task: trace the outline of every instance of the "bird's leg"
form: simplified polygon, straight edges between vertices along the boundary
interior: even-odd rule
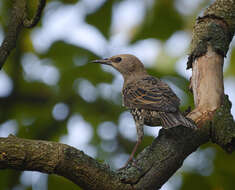
[[[141,144],[144,134],[143,125],[144,127],[143,120],[141,119],[139,120],[135,120],[136,127],[137,133],[137,141],[128,160],[124,166],[125,167],[132,161],[139,145],[140,144]]]

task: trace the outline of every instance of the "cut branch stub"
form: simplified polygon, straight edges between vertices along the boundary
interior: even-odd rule
[[[199,17],[194,27],[193,32],[191,47],[191,52],[188,59],[187,68],[192,68],[192,75],[190,87],[192,88],[194,97],[195,109],[187,116],[192,119],[197,123],[199,127],[203,125],[205,121],[212,120],[213,116],[215,112],[221,105],[224,94],[223,79],[223,70],[224,58],[226,55],[231,41],[234,34],[235,26],[235,1],[228,1],[218,0],[210,6],[204,13],[203,17]]]
[[[211,47],[209,46],[206,54],[195,60],[193,64],[193,69],[191,82],[192,90],[193,90],[195,107],[197,107],[187,116],[193,120],[200,126],[207,120],[211,120],[213,115],[213,114],[220,105],[224,94],[223,79],[223,57],[213,51]]]
[[[210,47],[211,45],[212,50],[224,57],[225,57],[229,47],[229,45],[231,41],[231,33],[228,26],[227,22],[219,17],[217,17],[213,15],[206,15],[198,18],[193,30],[193,33],[191,45],[191,51],[187,64],[187,69],[188,69],[192,67],[192,63],[198,58],[206,54],[209,45]]]

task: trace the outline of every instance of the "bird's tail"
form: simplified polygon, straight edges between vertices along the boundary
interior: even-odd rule
[[[165,113],[167,112],[161,112],[159,113],[162,126],[162,127],[167,129],[170,128],[176,127],[182,125],[186,127],[193,128],[193,129],[197,129],[197,127],[195,123],[191,120],[182,115],[182,113],[178,111],[179,112],[169,113],[171,112]]]

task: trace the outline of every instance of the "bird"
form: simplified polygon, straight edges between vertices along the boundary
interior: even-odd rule
[[[129,158],[124,167],[126,167],[133,159],[138,147],[141,143],[144,135],[144,131],[143,129],[144,125],[153,126],[161,126],[165,129],[167,129],[179,126],[183,126],[188,127],[193,129],[197,129],[196,125],[191,119],[187,118],[180,112],[179,108],[180,104],[180,100],[170,87],[169,88],[168,84],[161,80],[148,74],[143,64],[136,56],[129,54],[120,54],[108,58],[97,60],[91,61],[94,63],[98,63],[107,65],[111,66],[121,73],[124,79],[122,91],[122,95],[123,105],[128,109],[132,115],[135,122],[137,134],[137,140],[135,145]]]

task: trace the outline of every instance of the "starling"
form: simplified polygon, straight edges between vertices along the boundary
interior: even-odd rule
[[[132,55],[128,54],[121,54],[105,59],[92,61],[95,63],[99,63],[109,65],[113,67],[121,73],[124,79],[124,83],[122,91],[123,105],[129,109],[134,119],[136,125],[137,135],[137,141],[135,146],[125,166],[132,160],[139,144],[141,143],[144,134],[143,129],[144,124],[150,126],[157,126],[161,125],[163,128],[168,129],[174,127],[180,126],[180,125],[191,128],[196,129],[196,125],[189,119],[183,116],[179,110],[180,100],[168,85],[164,82],[159,79],[149,75],[148,74],[141,61],[136,57]]]

